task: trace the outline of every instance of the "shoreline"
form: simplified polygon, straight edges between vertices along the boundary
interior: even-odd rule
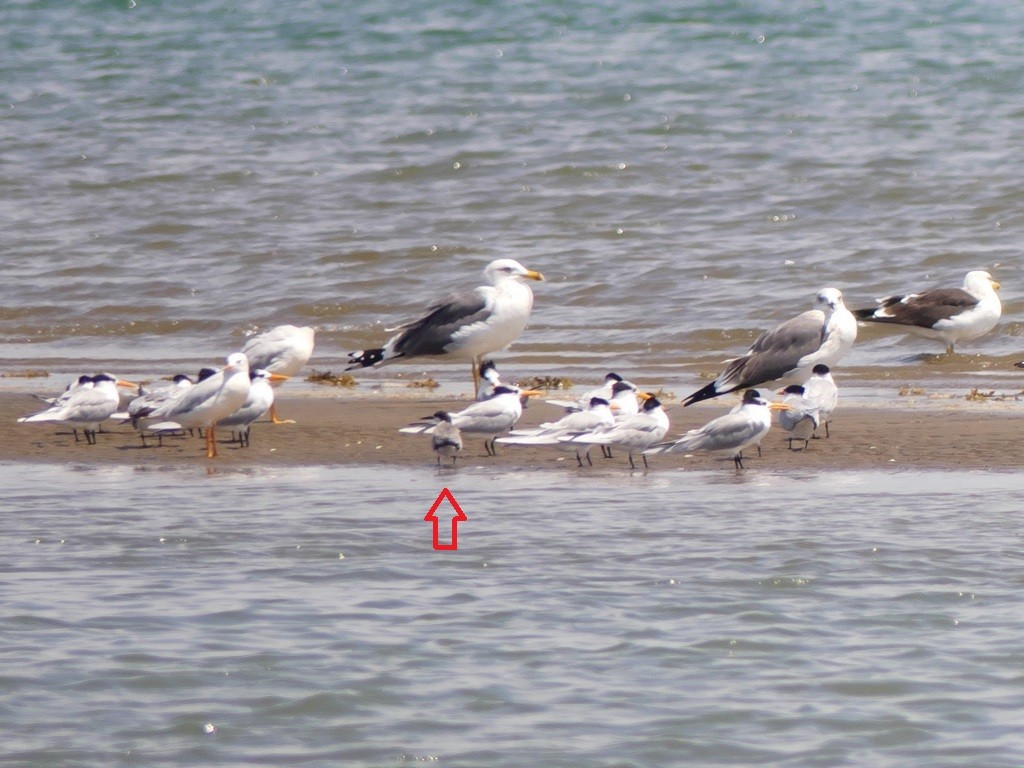
[[[96,445],[77,444],[66,424],[16,424],[16,418],[41,410],[41,404],[24,392],[1,392],[0,397],[0,461],[134,466],[151,468],[181,466],[239,467],[316,465],[433,466],[437,463],[426,436],[400,434],[397,429],[439,409],[457,410],[467,405],[467,398],[435,397],[384,397],[376,399],[290,395],[286,392],[278,398],[279,413],[296,424],[274,425],[264,420],[252,426],[251,445],[244,449],[220,440],[217,459],[206,459],[200,438],[165,437],[163,448],[150,438],[147,449],[131,426],[106,422]],[[908,397],[888,405],[840,404],[832,421],[830,438],[813,440],[806,451],[790,451],[783,431],[775,425],[764,440],[762,458],[750,451],[745,459],[747,470],[946,469],[1014,470],[1024,466],[1023,407],[1012,399],[969,400]],[[546,446],[499,445],[497,457],[485,457],[482,437],[468,436],[458,466],[572,470],[583,473],[592,468],[578,469],[574,455]],[[670,439],[729,410],[735,403],[729,396],[688,408],[672,402],[665,406],[671,422]],[[705,454],[648,456],[652,470],[681,468],[732,470],[732,463]],[[560,418],[563,409],[534,399],[518,424],[525,427]],[[593,451],[594,469],[631,471],[626,456],[618,450],[614,459],[604,459]]]

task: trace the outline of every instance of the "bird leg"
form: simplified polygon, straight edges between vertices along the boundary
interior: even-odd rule
[[[631,452],[628,455],[629,462],[632,469],[636,469]]]
[[[601,448],[602,453],[605,458],[612,458],[612,452],[610,446],[603,444],[602,443]]]
[[[642,454],[641,453],[645,468],[645,469],[649,468],[648,460],[646,459],[646,455]]]
[[[282,419],[277,415],[276,406],[276,402],[270,406],[269,413],[272,424],[292,424],[297,423],[292,419]]]
[[[217,457],[215,430],[215,424],[211,424],[206,428],[205,435],[207,454],[207,458],[213,458]]]
[[[744,468],[742,461],[742,457],[741,453],[734,456],[734,461],[737,471],[743,470]]]
[[[473,395],[474,399],[478,396],[480,382],[479,363],[480,361],[478,356],[475,356],[471,362],[471,370],[473,386]]]

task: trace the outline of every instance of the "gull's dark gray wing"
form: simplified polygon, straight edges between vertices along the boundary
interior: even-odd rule
[[[824,329],[824,314],[817,310],[808,310],[760,336],[746,355],[733,361],[719,379],[719,393],[731,389],[751,387],[780,378],[795,368],[803,357],[818,350],[822,344]]]
[[[491,314],[485,291],[478,288],[452,294],[432,305],[424,317],[402,326],[393,347],[395,353],[402,356],[439,355],[446,352],[460,330],[477,323],[486,321]]]
[[[854,315],[859,319],[874,322],[932,328],[939,322],[953,317],[977,306],[978,299],[962,289],[956,288],[930,290],[921,294],[888,297],[882,300],[878,307],[857,311]]]

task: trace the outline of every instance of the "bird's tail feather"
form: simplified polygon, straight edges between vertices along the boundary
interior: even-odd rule
[[[683,402],[684,407],[698,402],[716,397],[730,390],[719,391],[717,388],[717,381],[709,384],[685,398]]]
[[[399,433],[414,434],[432,434],[436,425],[432,423],[426,423],[422,424],[414,424],[399,428]]]
[[[30,422],[61,421],[61,414],[48,412],[43,412],[36,414],[18,418],[17,423]]]
[[[173,430],[182,430],[183,428],[179,423],[171,421],[166,421],[150,425],[146,427],[146,430],[152,432],[157,432]]]
[[[385,360],[385,348],[375,348],[377,349],[362,350],[355,352],[349,353],[350,364],[345,370],[350,370],[377,365]]]

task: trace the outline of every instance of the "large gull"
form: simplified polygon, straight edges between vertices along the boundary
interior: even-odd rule
[[[349,353],[351,364],[346,370],[383,365],[395,359],[442,355],[471,360],[475,394],[479,389],[479,363],[484,355],[504,348],[517,339],[527,325],[533,302],[532,290],[521,281],[528,279],[540,281],[544,279],[541,273],[528,269],[513,259],[499,259],[490,263],[483,272],[487,285],[448,295],[430,306],[425,316],[390,330],[398,331],[383,347]]]
[[[686,406],[730,392],[777,381],[784,385],[805,382],[816,364],[834,365],[849,351],[857,336],[857,322],[845,305],[842,294],[837,288],[824,288],[815,297],[815,308],[802,313],[760,336],[745,355],[729,361],[727,367],[714,381],[685,398],[683,402]]]
[[[956,342],[976,339],[991,331],[999,321],[1001,314],[1001,302],[996,292],[1000,286],[987,271],[976,270],[967,273],[961,288],[940,288],[917,293],[890,296],[878,299],[875,307],[856,310],[854,314],[858,320],[892,326],[911,333],[944,342],[947,354],[952,354]]]
[[[234,353],[228,356],[225,367],[184,391],[181,396],[148,414],[154,419],[164,419],[164,421],[152,424],[149,428],[155,431],[174,429],[200,428],[204,430],[207,458],[217,457],[216,442],[216,425],[219,420],[228,416],[243,406],[251,389],[247,357],[241,353]]]
[[[280,383],[297,374],[306,364],[312,355],[315,341],[315,329],[308,326],[281,325],[252,337],[245,343],[241,351],[246,355],[250,370],[264,370],[271,374],[277,374],[284,378],[270,380],[270,386],[276,388]],[[275,424],[295,423],[291,420],[280,419],[276,409],[276,403],[272,401],[269,409],[271,422]]]

